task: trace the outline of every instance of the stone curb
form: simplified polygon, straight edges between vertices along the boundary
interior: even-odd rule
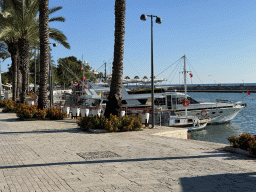
[[[256,158],[256,156],[252,154],[248,153],[250,152],[243,149],[237,148],[232,147],[234,146],[227,146],[222,149],[222,150],[233,153],[236,153],[244,155],[251,157],[252,157]]]

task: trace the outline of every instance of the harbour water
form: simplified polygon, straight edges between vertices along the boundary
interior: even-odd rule
[[[203,130],[191,132],[191,139],[198,140],[214,142],[220,143],[229,144],[228,139],[227,141],[228,136],[235,135],[239,135],[245,132],[247,133],[251,133],[252,135],[256,134],[256,93],[251,93],[251,95],[247,95],[247,93],[219,93],[199,92],[201,93],[195,92],[191,92],[187,94],[196,100],[201,101],[216,101],[216,99],[230,100],[234,102],[240,101],[244,102],[248,105],[229,123],[214,125],[209,125]]]

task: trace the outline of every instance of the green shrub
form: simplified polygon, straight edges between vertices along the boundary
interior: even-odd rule
[[[77,123],[80,128],[84,130],[93,129],[104,129],[110,132],[125,131],[132,131],[140,129],[142,126],[141,121],[140,123],[140,118],[134,117],[130,117],[126,116],[122,117],[119,117],[111,115],[110,116],[109,118],[105,118],[104,116],[99,117],[97,116],[86,117],[80,118],[79,117]]]
[[[239,137],[235,136],[229,136],[228,139],[231,145],[232,143],[233,147],[238,148],[239,148],[240,144],[239,143]]]
[[[252,138],[251,134],[247,133],[244,133],[239,136],[240,137],[234,136],[229,136],[228,139],[231,145],[232,143],[233,147],[238,148],[244,149],[250,152],[250,154],[256,155],[256,136],[255,134]]]
[[[240,144],[239,148],[244,149],[249,151],[249,146],[250,148],[249,141],[253,140],[252,139],[251,134],[249,133],[244,133],[240,135],[239,140],[239,144]]]
[[[47,113],[46,117],[50,118],[52,120],[62,120],[67,116],[66,112],[62,112],[59,108],[55,107],[51,107],[47,109],[46,112]]]
[[[15,111],[16,103],[17,102],[13,102],[15,101],[9,99],[5,99],[5,100],[0,101],[0,107],[1,107],[5,108],[1,111],[4,112],[14,112]]]
[[[16,113],[17,117],[21,118],[22,119],[30,119],[34,117],[35,117],[35,116],[38,112],[37,105],[34,105],[30,106],[26,104],[21,104],[20,106],[19,104],[16,110]]]
[[[3,99],[5,100],[0,101],[0,108],[4,108],[5,107],[7,103],[11,102],[13,100],[7,99]]]

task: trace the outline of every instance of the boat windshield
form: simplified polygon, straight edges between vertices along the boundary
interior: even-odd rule
[[[185,99],[185,97],[181,97],[177,98],[173,98],[173,100],[176,100],[172,102],[177,102],[177,104],[182,104],[182,103]],[[190,97],[186,98],[189,100],[190,104],[198,104],[199,102],[195,100]]]

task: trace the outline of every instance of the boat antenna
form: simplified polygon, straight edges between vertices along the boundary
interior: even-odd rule
[[[187,100],[187,91],[186,76],[186,58],[185,53],[183,57],[184,59],[184,81],[185,95],[185,100]],[[187,107],[185,107],[185,115],[187,118]]]

